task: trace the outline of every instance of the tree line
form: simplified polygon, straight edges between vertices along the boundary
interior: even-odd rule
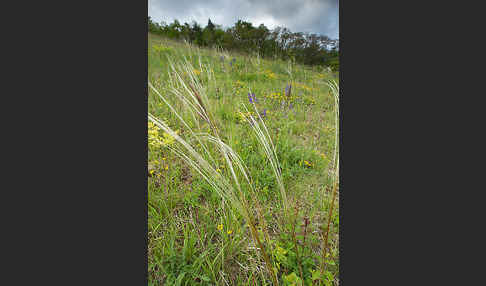
[[[250,54],[257,53],[264,58],[279,58],[285,60],[292,59],[301,64],[327,66],[335,70],[339,70],[339,40],[334,40],[324,35],[320,35],[312,33],[292,32],[288,29],[284,27],[277,27],[272,30],[268,29],[264,24],[256,27],[250,22],[239,20],[231,27],[225,29],[220,25],[215,25],[209,18],[207,26],[203,27],[196,22],[180,24],[178,20],[168,24],[164,22],[160,23],[155,23],[149,15],[148,20],[148,28],[149,32],[165,36],[172,39],[180,40],[184,40],[202,47],[212,47],[217,46],[229,50],[242,52]]]

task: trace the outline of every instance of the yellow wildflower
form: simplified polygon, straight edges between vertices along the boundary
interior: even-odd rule
[[[229,236],[233,231],[232,230],[228,230],[227,233]]]
[[[166,165],[165,168],[165,170],[168,170],[168,165]]]
[[[173,137],[169,134],[164,132],[163,134],[164,138],[163,141],[164,145],[170,145],[174,143],[175,142],[175,138]]]
[[[159,135],[160,128],[152,122],[148,122],[148,142],[149,146],[156,148],[160,148],[160,147],[173,144],[175,142],[175,138],[174,138],[169,134],[165,132],[163,134],[163,138]],[[176,131],[176,135],[177,133],[179,131]]]
[[[220,224],[217,226],[218,230],[222,231],[223,227],[223,224]]]
[[[161,146],[160,142],[159,141],[160,137],[159,132],[159,127],[154,124],[155,123],[149,122],[148,123],[148,142],[150,146],[157,148]]]

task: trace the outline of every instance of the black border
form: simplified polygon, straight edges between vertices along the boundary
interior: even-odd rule
[[[14,37],[5,39],[14,49],[7,54],[13,60],[12,73],[18,75],[18,83],[13,79],[5,80],[14,88],[3,94],[17,103],[2,103],[4,109],[14,110],[9,124],[16,134],[3,134],[15,143],[10,149],[12,174],[3,177],[11,183],[1,189],[15,197],[10,201],[2,200],[4,207],[12,207],[5,216],[14,228],[1,230],[11,241],[4,243],[12,253],[3,252],[2,256],[10,265],[3,278],[10,278],[15,282],[1,284],[29,284],[25,280],[32,280],[33,284],[66,285],[147,285],[147,100],[147,17],[148,1],[131,1],[105,2],[95,1],[78,3],[33,3],[19,8],[20,13],[7,25]],[[14,14],[15,10],[9,7],[8,12]]]

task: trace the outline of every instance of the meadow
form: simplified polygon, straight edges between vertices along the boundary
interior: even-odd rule
[[[277,59],[263,59],[256,55],[244,55],[212,48],[201,48],[149,34],[148,53],[148,272],[149,285],[339,285],[339,256],[338,113],[337,107],[339,87],[337,73],[326,68],[305,66]]]

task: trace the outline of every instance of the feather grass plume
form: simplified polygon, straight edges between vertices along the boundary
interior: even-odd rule
[[[167,147],[200,175],[223,200],[229,202],[231,210],[239,213],[247,223],[252,237],[265,262],[265,266],[274,284],[278,286],[278,281],[265,247],[260,239],[256,226],[256,219],[253,213],[254,209],[247,198],[253,197],[256,191],[248,169],[239,155],[227,144],[221,138],[210,111],[206,94],[203,86],[194,73],[194,69],[187,59],[180,63],[175,64],[169,59],[171,83],[164,89],[167,93],[160,92],[149,82],[149,86],[156,96],[162,100],[184,129],[184,135],[180,135],[171,128],[168,123],[149,113],[147,118],[165,132],[174,138],[177,143]],[[271,165],[280,189],[284,209],[287,209],[287,199],[281,176],[281,171],[276,152],[268,131],[263,121],[258,114],[258,120],[252,117],[248,118],[252,129]],[[217,171],[216,156],[222,158],[230,174],[223,174]],[[202,131],[204,123],[210,127],[210,133]],[[200,69],[208,71],[209,67],[200,65]],[[182,112],[189,113],[185,120]],[[195,126],[195,131],[191,126]],[[254,110],[257,106],[253,105]]]

